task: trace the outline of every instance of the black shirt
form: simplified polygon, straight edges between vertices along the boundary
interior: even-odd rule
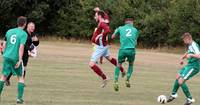
[[[32,41],[32,37],[35,37],[37,35],[34,33],[29,34],[26,30],[27,34],[28,34],[26,44],[25,42],[24,52],[23,56],[28,58],[29,57],[28,52],[29,51],[31,51],[35,48],[31,45],[33,44],[34,46],[38,46],[39,44],[39,40],[37,41]]]

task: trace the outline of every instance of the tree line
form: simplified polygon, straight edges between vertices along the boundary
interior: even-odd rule
[[[111,19],[110,26],[113,32],[118,26],[123,25],[123,20],[125,16],[129,15],[135,17],[134,25],[140,30],[140,35],[138,41],[140,45],[148,48],[164,46],[177,46],[182,45],[181,36],[184,32],[190,32],[193,36],[196,41],[200,42],[200,0],[1,0],[0,5],[0,35],[3,37],[8,29],[16,26],[16,17],[23,15],[28,17],[28,21],[32,21],[36,23],[36,30],[40,35],[59,36],[57,37],[69,38],[84,39],[89,40],[91,37],[95,27],[98,26],[94,19],[94,13],[93,8],[97,6],[104,10],[109,10]]]

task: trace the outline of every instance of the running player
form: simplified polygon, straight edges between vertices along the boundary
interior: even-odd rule
[[[92,55],[91,59],[89,63],[89,65],[94,72],[101,77],[103,81],[101,86],[102,88],[106,86],[108,78],[107,77],[97,65],[96,63],[99,59],[99,58],[103,56],[104,57],[114,65],[118,64],[117,63],[116,59],[111,57],[108,50],[108,44],[106,38],[108,34],[109,32],[110,34],[110,30],[108,24],[104,22],[104,13],[101,11],[99,11],[97,16],[96,21],[99,21],[98,26],[96,30],[93,34],[92,40],[91,38],[92,43],[93,43],[97,44],[95,46],[95,50]]]
[[[183,92],[187,98],[187,99],[184,105],[190,105],[196,101],[193,99],[188,87],[186,83],[186,82],[198,73],[200,69],[200,49],[198,44],[194,41],[193,40],[192,35],[189,33],[184,33],[182,37],[182,38],[184,42],[187,46],[187,50],[188,50],[183,56],[181,59],[180,64],[182,65],[184,64],[183,60],[185,59],[189,60],[188,61],[187,65],[182,68],[179,72],[180,73],[177,73],[175,82],[173,88],[171,96],[168,98],[167,102],[170,102],[177,98],[178,96],[177,92],[180,86],[182,88]]]
[[[95,7],[94,9],[95,13],[95,17],[96,21],[98,21],[97,17],[98,19],[98,12],[100,11],[104,13],[103,20],[104,18],[103,22],[105,22],[109,27],[110,20],[109,13],[110,13],[108,9],[104,11],[99,8],[100,7]],[[123,78],[126,74],[126,72],[125,72],[123,67],[121,65],[120,67],[120,71],[122,72],[122,76]],[[108,37],[109,37],[107,34],[106,40],[109,46],[110,44],[110,42],[108,41],[110,41]],[[101,65],[103,62],[103,56],[99,58],[101,59],[99,61]],[[94,44],[93,50],[97,49],[94,47],[96,47],[94,43],[93,46]],[[117,66],[117,62],[114,62],[114,65]],[[95,28],[95,31],[93,32],[95,32],[97,28]]]
[[[5,37],[5,41],[3,47],[3,61],[2,74],[3,74],[0,80],[0,96],[2,93],[4,85],[4,81],[5,81],[7,76],[8,76],[12,71],[13,75],[17,75],[18,79],[18,90],[17,103],[23,103],[24,85],[23,71],[24,69],[23,65],[22,58],[24,51],[24,45],[26,42],[27,38],[27,34],[23,29],[25,28],[27,21],[26,17],[20,16],[17,20],[17,24],[18,26],[19,27],[8,30]]]
[[[39,44],[39,40],[35,33],[34,34],[35,28],[35,24],[33,22],[29,22],[27,25],[27,29],[26,31],[28,35],[26,43],[24,48],[24,52],[22,60],[23,60],[24,70],[23,76],[25,79],[27,68],[29,57],[30,56],[32,55],[34,58],[33,54],[34,55],[36,56],[37,52],[34,53],[34,54],[31,52],[35,51],[36,48]],[[12,75],[12,73],[10,73],[7,78],[5,82],[7,86],[10,86],[10,78]]]
[[[110,22],[110,18],[108,14],[108,13],[105,12],[98,7],[96,7],[94,8],[95,14],[95,18],[94,16],[95,19],[98,18],[98,12],[100,11],[104,12],[104,16],[103,19],[104,17],[104,22],[108,24],[108,26]],[[103,64],[103,57],[100,57],[100,61],[99,59],[100,64]],[[95,48],[95,43],[94,45],[94,50]],[[96,32],[96,29],[95,30]]]
[[[135,58],[135,54],[137,42],[138,35],[138,31],[133,25],[133,18],[126,18],[125,21],[125,25],[123,26],[121,26],[115,30],[114,34],[112,35],[112,39],[119,35],[120,39],[120,46],[118,54],[118,65],[115,69],[114,83],[114,87],[115,91],[118,91],[119,89],[118,79],[119,75],[120,66],[122,66],[122,63],[127,59],[129,63],[129,66],[127,71],[126,86],[130,88],[130,80],[133,70],[133,66]]]

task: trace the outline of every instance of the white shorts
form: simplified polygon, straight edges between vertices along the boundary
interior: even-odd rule
[[[110,56],[109,50],[109,46],[103,46],[95,45],[95,48],[91,58],[90,61],[95,62],[97,62],[100,57],[106,57]]]

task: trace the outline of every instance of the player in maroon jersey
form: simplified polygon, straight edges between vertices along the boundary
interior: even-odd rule
[[[92,39],[91,38],[92,43],[95,43],[95,50],[92,55],[91,59],[89,63],[89,65],[94,72],[101,77],[103,81],[101,87],[105,87],[107,83],[108,79],[106,75],[103,72],[97,65],[96,63],[99,59],[100,57],[104,57],[114,65],[115,65],[116,67],[117,63],[116,59],[111,57],[109,52],[109,48],[107,40],[106,39],[109,32],[110,34],[110,29],[107,23],[105,23],[104,14],[105,16],[104,12],[100,11],[97,13],[97,17],[95,18],[98,23],[98,27],[97,28],[93,34]]]

